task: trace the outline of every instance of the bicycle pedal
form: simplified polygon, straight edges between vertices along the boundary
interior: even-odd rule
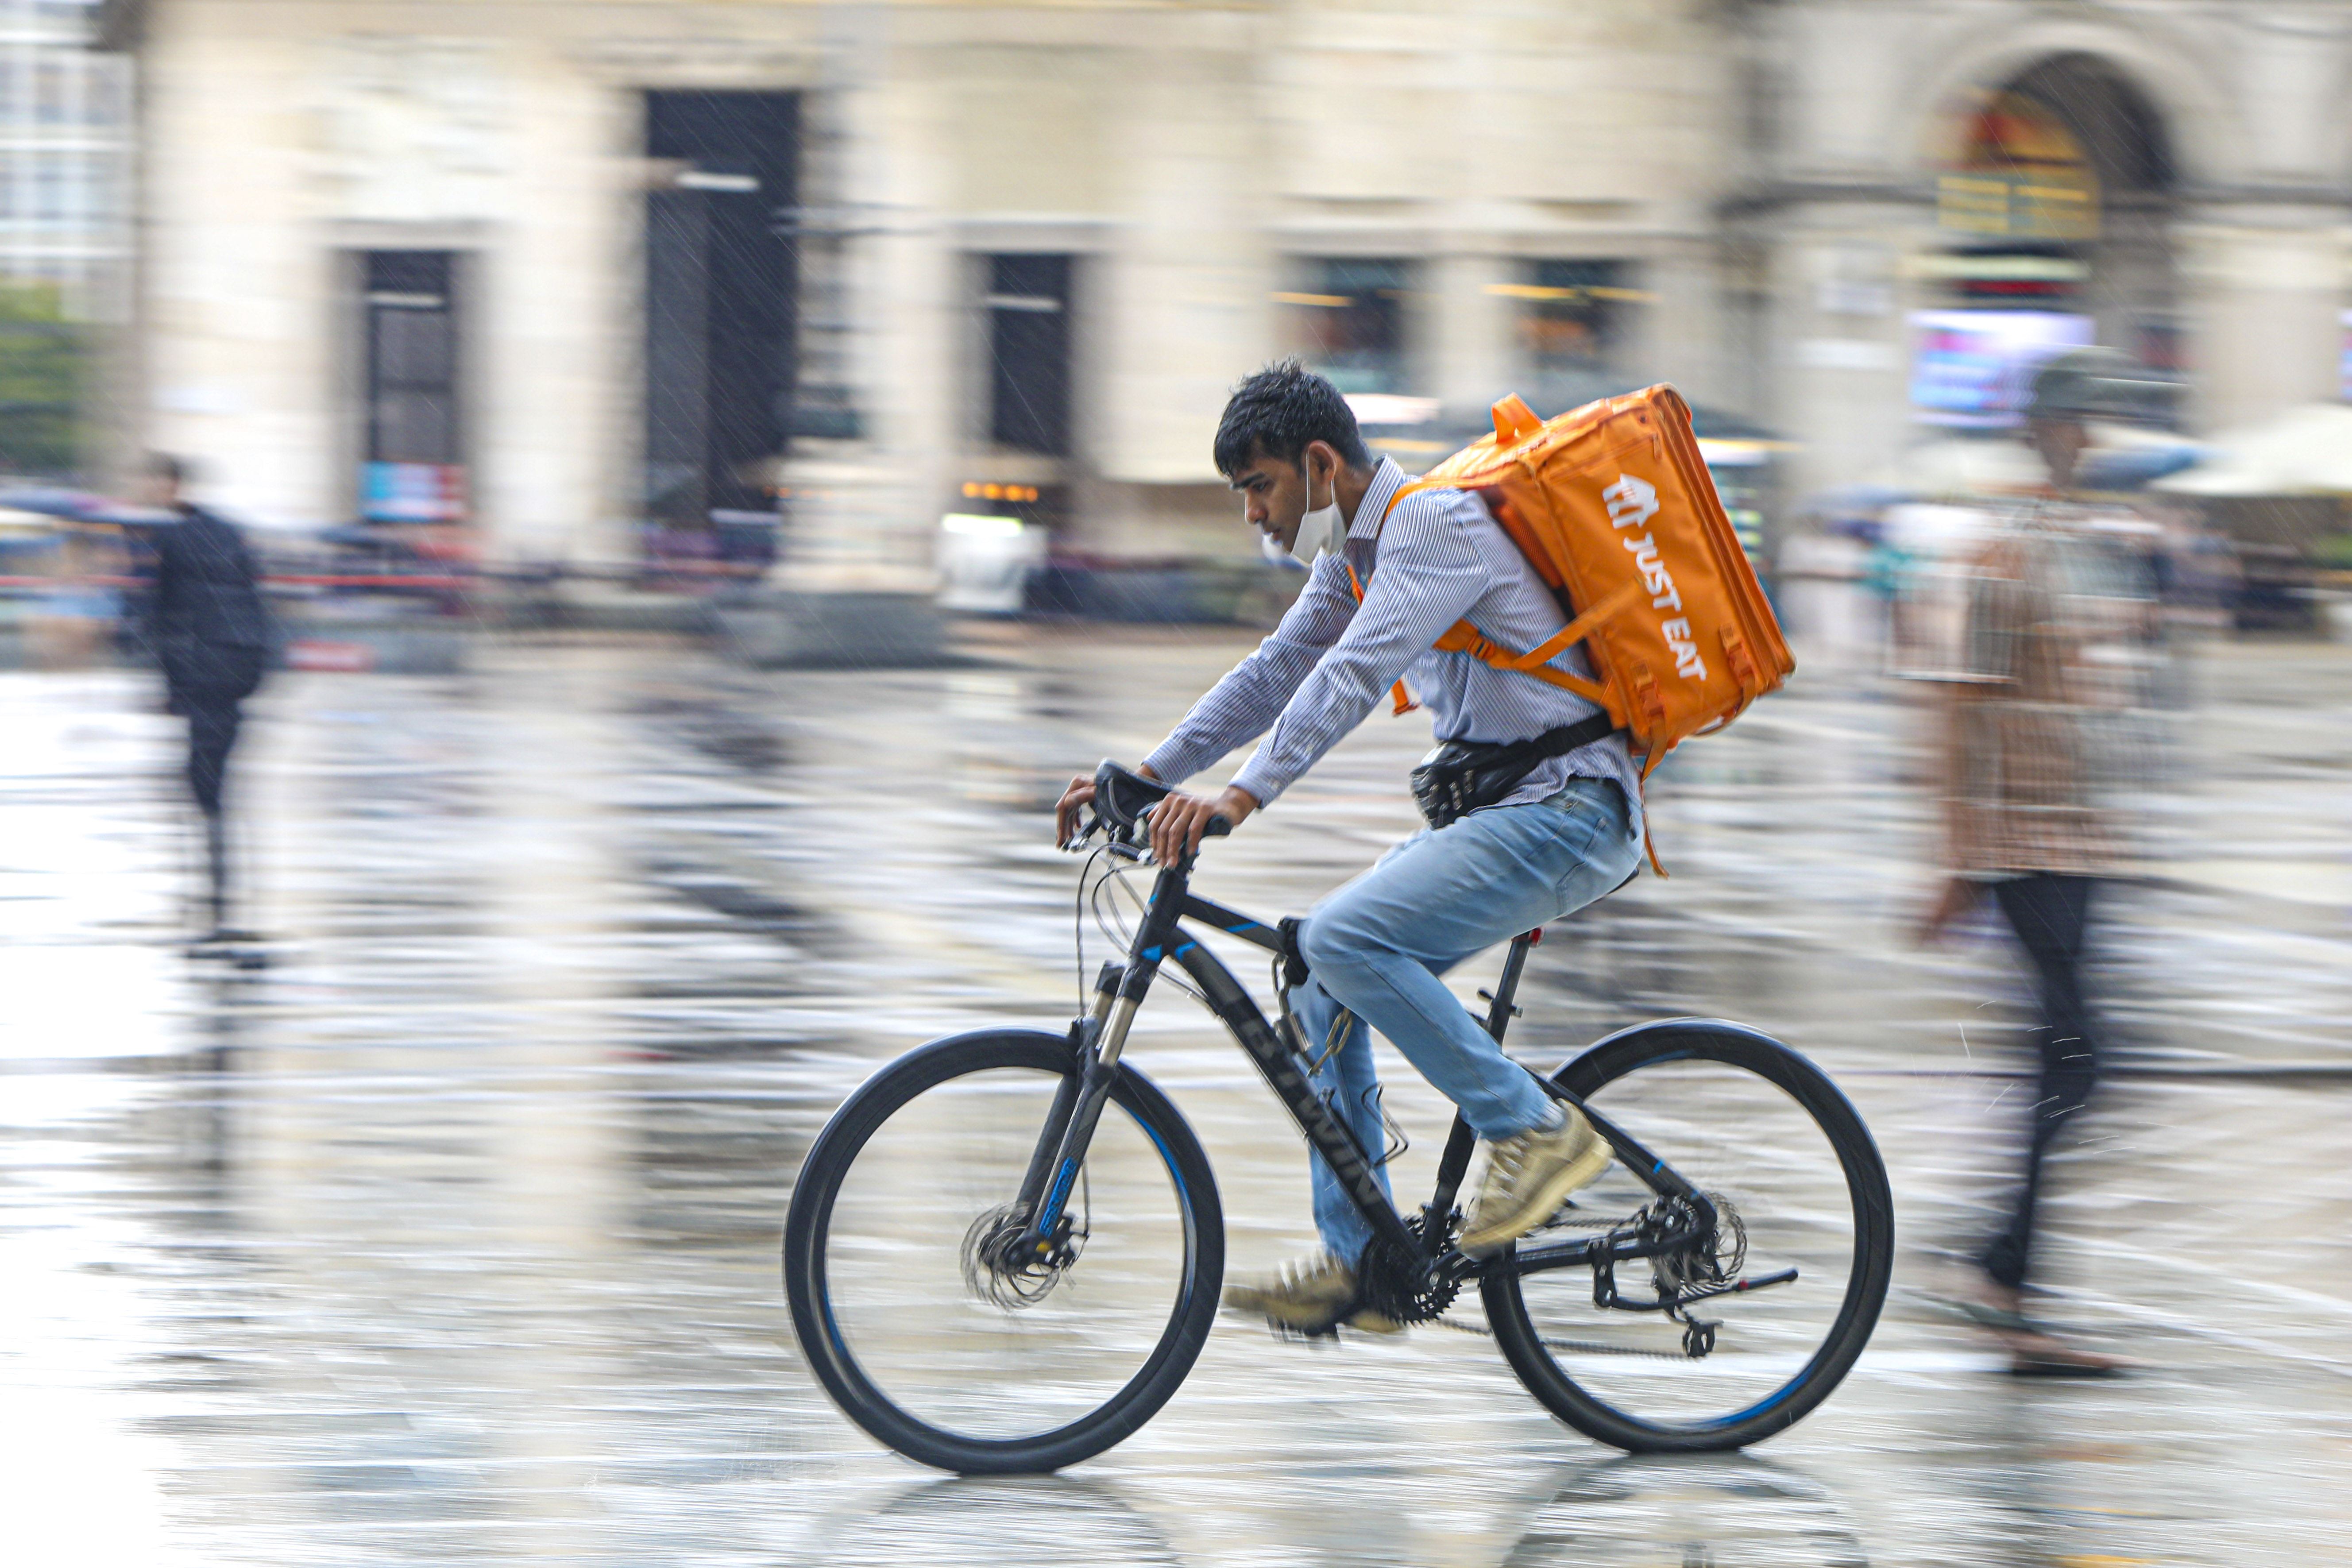
[[[1279,1323],[1268,1319],[1265,1322],[1271,1337],[1279,1342],[1337,1345],[1339,1342],[1339,1324],[1336,1322],[1323,1329],[1311,1331]]]

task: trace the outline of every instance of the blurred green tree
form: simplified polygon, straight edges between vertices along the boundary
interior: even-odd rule
[[[54,284],[0,281],[0,472],[59,479],[70,476],[78,467],[81,401],[88,368],[86,334],[65,316],[60,290]]]

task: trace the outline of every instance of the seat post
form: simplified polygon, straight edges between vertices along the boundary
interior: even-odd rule
[[[1451,1212],[1475,1149],[1475,1134],[1458,1110],[1440,1164],[1436,1188],[1430,1205],[1424,1212],[1423,1235],[1425,1244],[1433,1247],[1441,1224]],[[1512,939],[1495,991],[1486,994],[1490,1004],[1486,1027],[1499,1045],[1510,1017],[1517,1012],[1512,1002],[1524,970],[1528,951],[1541,940],[1540,927]]]

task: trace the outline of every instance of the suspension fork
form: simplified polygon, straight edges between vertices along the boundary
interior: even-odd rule
[[[1073,1043],[1080,1071],[1063,1079],[1018,1195],[1022,1212],[1031,1215],[1026,1241],[1041,1256],[1050,1254],[1073,1186],[1118,1074],[1118,1062],[1137,1013],[1177,931],[1192,860],[1188,858],[1160,872],[1143,921],[1124,965],[1106,964],[1098,976],[1091,1016],[1073,1025]]]

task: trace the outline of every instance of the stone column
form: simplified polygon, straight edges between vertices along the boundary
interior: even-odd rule
[[[1911,437],[1907,387],[1908,354],[1899,278],[1902,257],[1916,247],[1919,221],[1906,205],[1867,200],[1813,204],[1780,215],[1768,264],[1771,325],[1767,336],[1769,396],[1760,418],[1801,444],[1791,463],[1792,494],[1866,479],[1894,460]]]
[[[1418,358],[1424,368],[1418,379],[1453,415],[1480,416],[1493,401],[1509,392],[1521,391],[1525,372],[1513,339],[1515,301],[1493,290],[1512,279],[1510,261],[1471,235],[1462,247],[1433,256],[1427,264],[1429,299],[1421,321],[1428,337]]]
[[[953,359],[951,262],[936,225],[927,124],[936,107],[923,76],[893,60],[887,8],[862,4],[832,8],[826,16],[821,85],[804,100],[808,137],[802,201],[805,221],[824,231],[827,305],[840,312],[826,356],[856,414],[856,425],[828,437],[796,437],[782,475],[792,494],[784,554],[761,601],[720,616],[742,656],[762,665],[894,662],[935,658],[943,633],[932,595],[941,457],[950,448],[949,411]]]
[[[1643,288],[1656,298],[1640,310],[1641,331],[1628,367],[1642,380],[1672,382],[1690,401],[1727,407],[1737,399],[1736,388],[1721,368],[1724,358],[1721,283],[1712,247],[1697,239],[1673,241],[1643,264]]]
[[[809,97],[804,212],[810,224],[824,230],[839,281],[829,300],[842,319],[834,366],[854,403],[858,426],[834,438],[797,439],[785,472],[792,494],[790,533],[777,581],[792,591],[926,594],[930,589],[931,500],[939,453],[948,447],[945,407],[950,368],[944,258],[923,183],[922,86],[889,66],[888,20],[878,6],[841,7],[828,27],[823,85]]]
[[[2192,210],[2174,229],[2179,259],[2191,426],[2208,433],[2259,422],[2299,403],[2336,399],[2340,394],[2343,316],[2352,279],[2352,226],[2340,204],[2210,206]]]

